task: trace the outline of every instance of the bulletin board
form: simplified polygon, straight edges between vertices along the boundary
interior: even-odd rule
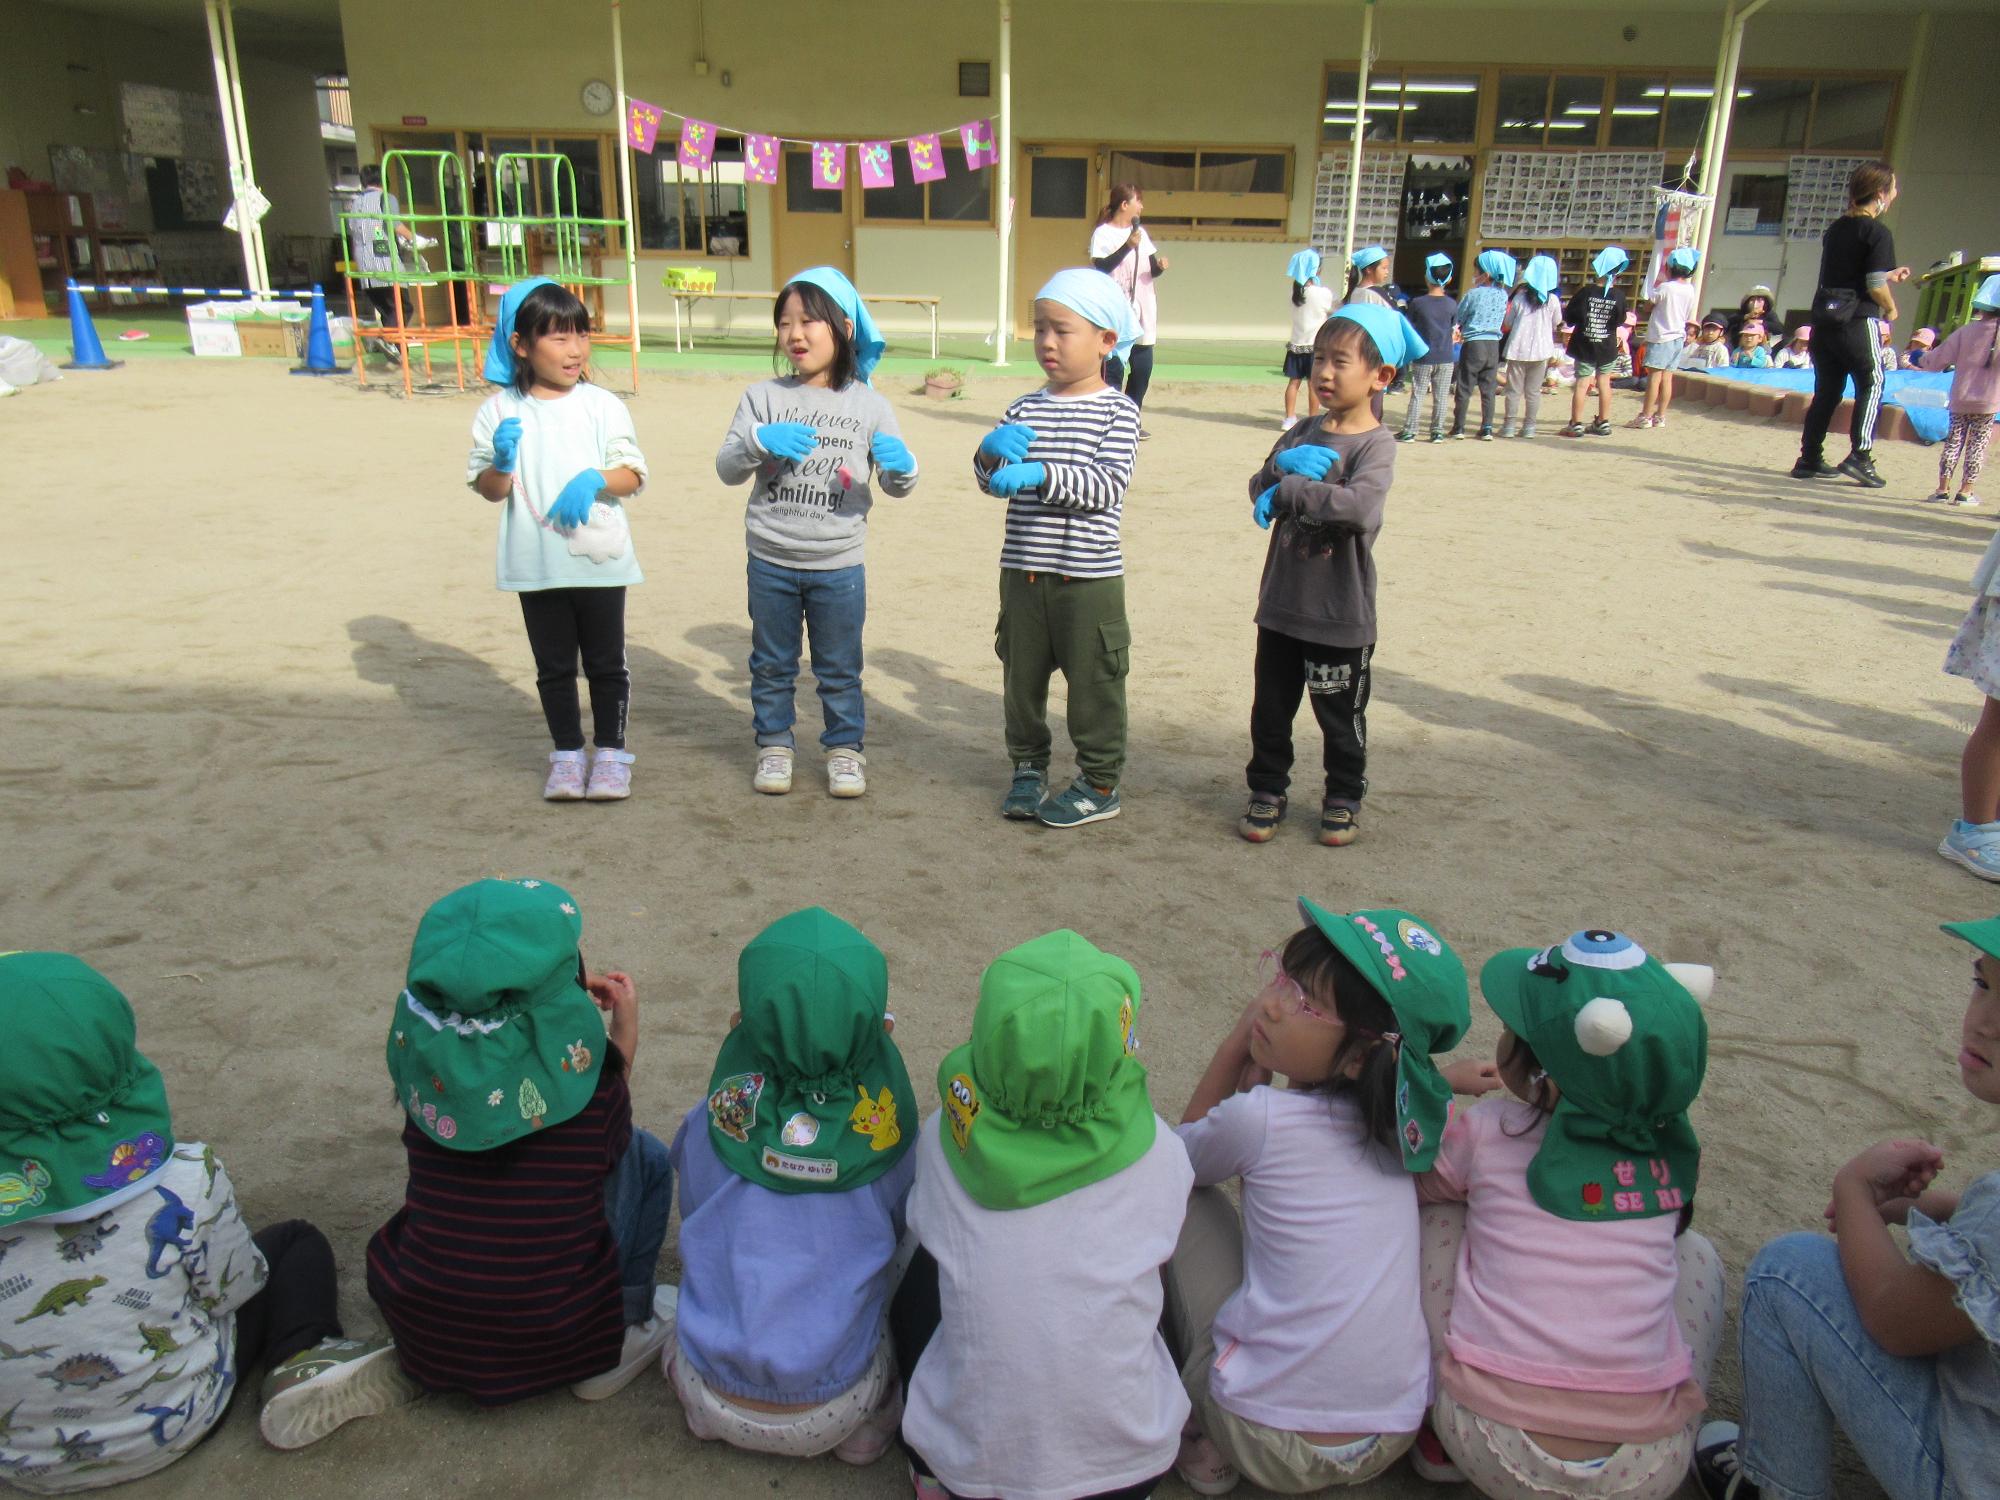
[[[1393,255],[1401,227],[1405,178],[1410,155],[1409,151],[1364,151],[1355,232],[1355,247],[1378,243]],[[1315,187],[1311,244],[1325,252],[1339,251],[1344,241],[1350,174],[1350,154],[1342,150],[1320,156]]]
[[[51,182],[63,193],[89,194],[94,201],[97,228],[110,232],[145,233],[153,227],[144,159],[129,152],[77,146],[50,145]]]
[[[1788,158],[1785,222],[1785,239],[1793,241],[1818,241],[1830,223],[1847,211],[1847,181],[1855,168],[1875,158],[1867,157],[1798,156]]]
[[[152,85],[129,83],[121,84],[120,99],[126,149],[135,155],[221,162],[226,160],[220,108],[214,96]]]
[[[1614,241],[1650,235],[1656,210],[1655,193],[1664,172],[1663,152],[1593,152],[1495,151],[1488,155],[1481,211],[1480,238],[1491,241],[1594,238]]]

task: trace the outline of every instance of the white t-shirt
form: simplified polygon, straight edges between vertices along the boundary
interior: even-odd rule
[[[1154,345],[1157,339],[1158,323],[1157,299],[1150,260],[1159,252],[1148,234],[1141,225],[1139,245],[1109,273],[1132,302],[1141,327],[1138,345]],[[1096,226],[1091,235],[1089,254],[1093,261],[1113,255],[1126,243],[1132,232],[1131,227],[1106,223]]]
[[[497,587],[509,591],[531,591],[561,587],[634,585],[642,582],[622,502],[602,491],[586,524],[567,534],[544,522],[569,480],[585,469],[632,468],[644,479],[647,471],[629,410],[621,399],[601,387],[580,382],[565,397],[542,399],[522,394],[510,386],[496,388],[475,414],[466,478],[469,488],[494,460],[492,437],[501,420],[515,416],[523,424],[513,487],[501,510],[496,568]]]
[[[1406,1433],[1419,1429],[1431,1395],[1430,1348],[1421,1306],[1418,1203],[1415,1181],[1395,1155],[1365,1141],[1358,1107],[1351,1099],[1260,1087],[1225,1100],[1200,1120],[1178,1127],[1200,1185],[1241,1177],[1246,1250],[1245,1281],[1215,1316],[1211,1394],[1224,1409],[1255,1423],[1290,1432]]]
[[[1292,352],[1309,352],[1319,329],[1334,310],[1335,294],[1329,287],[1310,282],[1303,287],[1303,304],[1291,306],[1291,325],[1288,347]]]
[[[1684,339],[1686,335],[1686,324],[1692,320],[1695,308],[1695,287],[1689,278],[1662,280],[1654,294],[1651,313],[1647,327],[1647,343],[1652,344]]]
[[[1159,1270],[1175,1250],[1193,1180],[1183,1144],[1163,1120],[1146,1155],[1117,1173],[1042,1204],[1004,1211],[984,1208],[968,1196],[943,1154],[941,1115],[933,1114],[923,1125],[907,1224],[938,1264],[942,1319],[911,1376],[902,1432],[953,1493],[1021,1500],[1064,1500],[1135,1486],[1171,1468],[1190,1404],[1158,1328],[1164,1298]]]

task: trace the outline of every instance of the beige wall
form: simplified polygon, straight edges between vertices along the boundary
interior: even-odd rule
[[[1291,233],[1301,242],[1309,230],[1321,65],[1359,51],[1358,5],[1066,4],[1028,0],[1015,6],[1015,131],[1022,140],[1288,144],[1297,152]],[[940,127],[990,107],[956,98],[956,61],[995,57],[995,7],[986,0],[872,0],[866,25],[828,27],[816,0],[706,6],[708,75],[696,76],[693,0],[653,0],[626,13],[627,84],[635,95],[734,127],[851,139]],[[434,126],[475,127],[505,121],[555,129],[612,128],[584,113],[577,94],[586,79],[611,76],[608,23],[552,32],[533,0],[492,0],[481,12],[482,51],[445,7],[411,7],[398,0],[342,0],[342,20],[364,155],[370,126],[424,113]],[[1967,18],[1940,19],[1915,120],[1904,199],[1892,220],[1903,256],[1919,268],[1951,248],[2000,249],[2000,168],[1985,148],[2000,125],[2000,91],[1951,88],[1948,78],[1991,78],[2000,68],[2000,44]],[[1713,68],[1720,17],[1594,6],[1570,11],[1402,9],[1381,7],[1378,52],[1388,61]],[[1287,319],[1280,270],[1290,245],[1170,242],[1174,267],[1161,289],[1164,337],[1280,337]],[[938,292],[948,329],[986,333],[992,324],[995,237],[961,230],[861,228],[855,270],[863,289]],[[1906,67],[1913,11],[1883,8],[1877,19],[1768,12],[1751,23],[1742,58],[1746,68]],[[1717,236],[1710,300],[1731,300],[1752,282],[1776,275],[1771,241],[1741,245]],[[768,202],[752,198],[753,260],[733,265],[739,286],[772,275]],[[1809,299],[1817,251],[1804,245],[1786,254],[1780,301],[1793,306]],[[648,323],[667,310],[656,289],[661,260],[647,257],[640,268]],[[885,308],[884,324],[908,329],[922,320]],[[505,39],[533,36],[532,52]],[[728,285],[731,262],[715,262]]]

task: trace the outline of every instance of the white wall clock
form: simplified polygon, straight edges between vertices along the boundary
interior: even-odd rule
[[[582,86],[580,96],[582,106],[589,114],[600,116],[608,114],[613,110],[615,103],[615,94],[610,84],[600,79],[591,79]]]

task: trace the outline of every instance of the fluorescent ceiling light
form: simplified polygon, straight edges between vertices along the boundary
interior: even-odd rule
[[[1614,106],[1611,111],[1614,116],[1629,117],[1657,117],[1660,111],[1657,106]]]
[[[1409,80],[1403,85],[1405,92],[1459,95],[1477,94],[1479,86],[1476,82],[1423,81]]]
[[[1557,119],[1546,122],[1547,128],[1561,130],[1579,130],[1589,128],[1586,122],[1578,120]]]
[[[1387,113],[1416,110],[1422,106],[1412,103],[1398,103],[1379,100],[1370,100],[1364,105],[1352,100],[1328,100],[1324,107],[1327,111],[1359,109],[1374,113]]]
[[[1565,115],[1596,116],[1602,112],[1602,105],[1571,105],[1566,107]],[[1652,114],[1657,111],[1647,111]]]
[[[1654,86],[1643,90],[1643,97],[1652,98],[1668,97],[1673,98],[1712,98],[1714,93],[1713,87],[1693,86],[1676,86],[1665,88]],[[1735,97],[1739,99],[1753,97],[1754,91],[1748,88],[1738,88]]]

